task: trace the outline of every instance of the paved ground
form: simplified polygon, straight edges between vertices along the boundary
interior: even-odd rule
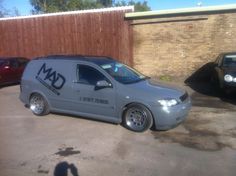
[[[41,176],[45,175],[64,176],[68,175],[93,176],[102,176],[106,175],[119,176],[167,176],[171,175],[192,176],[235,176],[236,170],[236,99],[218,97],[210,91],[201,91],[198,87],[191,85],[192,89],[186,87],[189,91],[193,99],[193,108],[187,120],[183,124],[176,128],[167,132],[149,131],[142,133],[136,133],[129,131],[121,126],[107,123],[89,120],[68,116],[51,114],[42,118],[36,117],[18,100],[19,90],[19,86],[4,87],[0,89],[0,176]]]

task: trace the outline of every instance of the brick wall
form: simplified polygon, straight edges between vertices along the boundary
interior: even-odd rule
[[[166,76],[182,79],[186,79],[206,64],[215,60],[218,54],[222,52],[236,51],[236,13],[226,13],[222,14],[214,14],[190,16],[148,19],[142,20],[134,20],[132,24],[134,32],[134,55],[134,64],[135,68],[147,75],[154,77]]]

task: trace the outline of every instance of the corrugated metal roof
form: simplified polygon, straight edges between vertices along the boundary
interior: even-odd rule
[[[92,13],[107,12],[116,11],[129,10],[134,11],[134,6],[123,6],[119,7],[115,7],[105,8],[97,9],[81,10],[75,11],[61,12],[51,13],[35,15],[23,16],[12,17],[0,18],[0,21],[8,20],[21,19],[33,18],[44,17],[53,16],[64,15],[79,14]]]
[[[164,10],[156,11],[140,12],[126,13],[125,18],[128,19],[132,20],[133,19],[142,19],[159,17],[163,17],[178,16],[203,14],[219,13],[228,12],[233,11],[231,12],[236,12],[236,4],[229,4],[231,5],[213,6],[204,7],[186,8],[180,9]]]

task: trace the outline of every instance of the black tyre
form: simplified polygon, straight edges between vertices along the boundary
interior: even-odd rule
[[[34,114],[38,116],[40,116],[47,115],[49,112],[49,107],[47,102],[43,96],[37,93],[34,93],[32,96],[31,94],[29,107]]]
[[[130,130],[137,132],[143,132],[151,128],[153,124],[153,118],[151,113],[150,110],[143,105],[141,104],[132,104],[128,105],[123,114],[123,125]]]

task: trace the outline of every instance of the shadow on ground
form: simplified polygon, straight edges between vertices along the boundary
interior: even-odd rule
[[[206,118],[204,113],[200,114],[197,112],[193,112],[186,120],[186,121],[181,124],[181,127],[167,131],[155,132],[153,131],[151,132],[155,139],[159,140],[159,142],[164,143],[176,143],[187,148],[189,148],[201,151],[209,151],[213,152],[215,151],[219,151],[227,147],[231,149],[236,150],[236,145],[235,141],[236,133],[236,127],[222,127],[222,130],[218,131],[217,129],[220,127],[214,126],[214,122],[220,120],[218,113],[212,113],[214,116],[214,121],[210,120],[212,119],[207,117],[211,116],[208,114]]]
[[[10,83],[12,84],[8,84],[0,85],[0,89],[11,86],[21,85],[18,83]]]
[[[213,107],[214,108],[226,108],[227,105],[222,102],[226,102],[231,104],[236,105],[236,92],[232,92],[229,94],[225,94],[220,91],[217,86],[212,84],[211,81],[211,77],[214,70],[214,62],[210,62],[204,65],[185,80],[185,84],[195,91],[192,95],[193,106]],[[217,99],[214,99],[214,97],[218,98],[222,101],[218,101]]]
[[[78,171],[78,170],[75,166],[74,164],[68,164],[70,163],[63,161],[65,162],[61,162],[56,165],[54,172],[54,176],[68,176],[68,172],[70,171],[70,173],[74,176],[79,176]]]

